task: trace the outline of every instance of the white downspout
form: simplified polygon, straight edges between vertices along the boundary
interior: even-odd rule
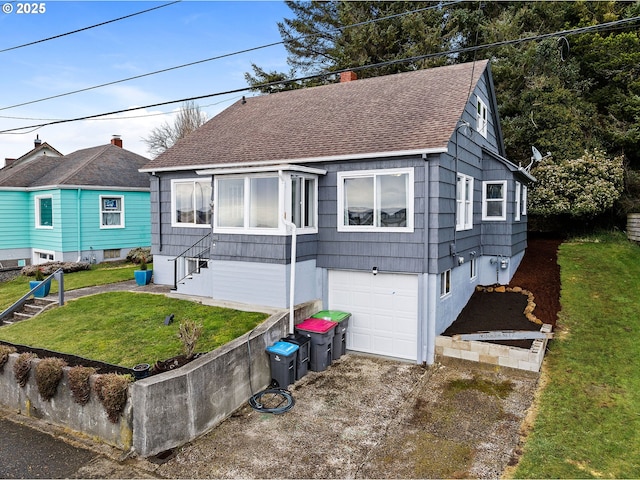
[[[77,190],[77,198],[76,200],[77,206],[77,251],[78,255],[77,262],[80,263],[82,258],[81,239],[82,239],[81,234],[81,193],[82,191],[79,187]],[[101,205],[100,208],[101,210]]]
[[[290,280],[289,303],[289,334],[294,334],[295,295],[295,285],[296,263],[297,233],[295,224],[286,219],[286,212],[285,212],[282,219],[287,229],[291,229],[291,255]],[[283,192],[286,197],[286,181],[282,171],[279,171],[278,174],[283,186]]]

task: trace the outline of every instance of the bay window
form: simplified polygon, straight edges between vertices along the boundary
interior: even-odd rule
[[[291,173],[287,172],[281,175],[277,173],[258,174],[216,175],[214,182],[215,199],[214,222],[216,232],[227,233],[272,234],[285,234],[287,229],[282,219],[290,219],[302,233],[315,233],[317,229],[317,180],[316,176]]]

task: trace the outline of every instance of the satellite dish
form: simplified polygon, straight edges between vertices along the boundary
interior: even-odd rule
[[[532,160],[538,162],[542,160],[543,158],[542,154],[537,150],[535,146],[532,146],[532,154],[533,152]]]

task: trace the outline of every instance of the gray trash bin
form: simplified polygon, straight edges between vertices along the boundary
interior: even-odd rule
[[[309,318],[295,326],[295,330],[300,334],[309,337],[311,345],[310,352],[310,369],[317,372],[325,370],[332,363],[332,343],[337,323],[322,319],[313,318]]]
[[[298,346],[292,343],[280,341],[265,349],[270,356],[271,378],[276,381],[279,387],[284,388],[291,384],[295,383],[296,377],[296,361]]]
[[[350,313],[336,310],[323,310],[311,316],[311,318],[318,318],[335,322],[338,324],[335,328],[335,332],[332,345],[332,360],[336,360],[346,353],[346,335],[351,314]]]

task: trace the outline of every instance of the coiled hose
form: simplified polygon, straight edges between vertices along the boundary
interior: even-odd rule
[[[291,393],[287,390],[283,388],[274,387],[270,387],[250,397],[249,404],[253,409],[264,413],[281,414],[287,412],[294,406],[295,401]]]

